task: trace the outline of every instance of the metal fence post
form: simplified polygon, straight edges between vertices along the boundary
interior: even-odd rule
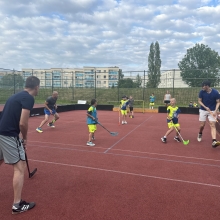
[[[143,90],[143,102],[145,98],[145,93],[144,95],[145,91],[145,69],[144,72],[144,77]]]
[[[95,89],[95,100],[96,98],[96,70],[95,73],[95,79],[94,83]]]
[[[118,87],[117,85],[118,89],[118,103],[120,101],[119,96],[119,82],[120,78],[119,80],[120,74],[120,69],[118,72]]]
[[[53,84],[54,86],[53,77],[53,70],[52,73],[52,94],[53,92]]]
[[[14,95],[16,93],[15,88],[16,83],[15,80],[15,70],[13,68],[13,72],[14,84]]]
[[[175,74],[175,69],[173,69],[173,98],[175,96],[174,87]]]
[[[72,100],[74,100],[74,81],[73,76],[74,78],[73,74],[73,70],[72,72]]]

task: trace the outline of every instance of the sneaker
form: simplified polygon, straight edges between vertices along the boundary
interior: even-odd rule
[[[12,208],[12,214],[18,214],[29,210],[33,208],[34,208],[35,204],[34,202],[27,203],[27,202],[21,200],[19,204],[19,207],[17,207],[13,205]]]
[[[126,120],[125,122],[124,120],[124,124],[127,124]]]
[[[43,132],[41,128],[39,126],[36,130],[37,132],[42,133]]]
[[[123,120],[122,122],[122,125],[125,124]]]
[[[90,143],[88,140],[87,145],[88,146],[95,146],[95,144],[94,143],[90,141]]]
[[[54,124],[52,123],[48,123],[47,126],[54,128],[55,128]]]
[[[180,137],[174,137],[174,140],[178,142],[180,142],[182,141],[178,138]]]
[[[199,141],[197,142],[201,142],[202,138],[202,134],[198,134],[197,140]]]
[[[161,139],[163,143],[167,143],[166,142],[167,139],[163,137]]]
[[[219,146],[220,145],[220,141],[213,141],[212,143],[212,147],[215,148]]]

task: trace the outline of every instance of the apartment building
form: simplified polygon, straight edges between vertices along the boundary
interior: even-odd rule
[[[40,69],[22,69],[22,74],[25,80],[29,76],[33,75],[37,77],[41,80],[41,86],[44,87],[52,87],[50,86],[57,87],[93,87],[108,88],[113,86],[117,86],[118,82],[118,77],[119,67],[85,67],[81,68],[62,68]]]
[[[161,81],[158,87],[159,88],[184,88],[189,87],[182,79],[181,75],[181,71],[176,69],[174,70],[165,71],[161,73],[161,77],[160,79]]]

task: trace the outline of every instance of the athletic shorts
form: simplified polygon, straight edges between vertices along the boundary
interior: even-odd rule
[[[150,106],[154,106],[154,102],[150,102]]]
[[[47,115],[51,115],[50,111],[46,109],[44,109],[44,113]],[[52,111],[53,116],[55,113],[56,115],[56,110],[54,108]]]
[[[207,117],[208,117],[208,120],[212,122],[215,122],[216,120],[209,112],[205,110],[199,109],[199,121],[204,122],[205,122]]]
[[[90,133],[94,133],[97,129],[97,128],[96,124],[90,124],[88,125],[89,131]]]
[[[127,115],[127,110],[121,110],[121,114],[123,115]]]
[[[22,144],[20,139],[17,137],[12,137],[0,135],[0,160],[5,160],[3,161],[7,164],[15,164],[20,161],[20,160],[25,161],[25,152]]]
[[[131,113],[133,111],[133,107],[129,107]]]
[[[170,100],[164,100],[164,103],[169,104],[170,102]]]
[[[173,122],[168,122],[170,123],[166,123],[168,124],[168,128],[171,128],[175,126],[174,125],[176,126],[175,127],[180,127],[180,124],[178,123],[176,124],[173,124]]]

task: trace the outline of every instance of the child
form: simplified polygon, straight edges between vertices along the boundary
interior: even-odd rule
[[[178,123],[179,113],[181,112],[179,108],[176,106],[176,102],[175,98],[172,98],[170,101],[170,106],[168,106],[167,111],[167,121],[169,130],[166,132],[165,136],[161,138],[161,139],[163,143],[166,143],[167,137],[169,134],[175,130],[174,126],[176,127],[179,132],[180,132],[180,124]],[[175,141],[180,142],[179,136],[178,132],[176,132],[176,136],[174,138]]]
[[[150,109],[153,109],[154,105],[155,99],[154,93],[152,93],[152,95],[150,97]]]
[[[122,117],[122,124],[127,124],[126,119],[127,113],[127,109],[126,109],[129,103],[129,98],[128,100],[126,96],[123,96],[121,101],[120,104],[121,111]]]
[[[190,101],[189,106],[190,107],[194,107],[192,101]]]
[[[97,103],[96,99],[92,99],[91,101],[91,105],[87,112],[87,122],[89,130],[89,139],[87,143],[88,146],[95,146],[95,144],[91,141],[94,140],[95,140],[94,134],[97,129],[96,126],[98,118],[97,117],[97,113],[96,109]]]
[[[130,112],[129,110],[129,116],[130,118],[134,118],[134,114],[133,109],[134,100],[132,96],[130,96],[129,99],[129,108]]]
[[[198,108],[198,104],[195,102],[194,101],[193,106],[194,108]]]

